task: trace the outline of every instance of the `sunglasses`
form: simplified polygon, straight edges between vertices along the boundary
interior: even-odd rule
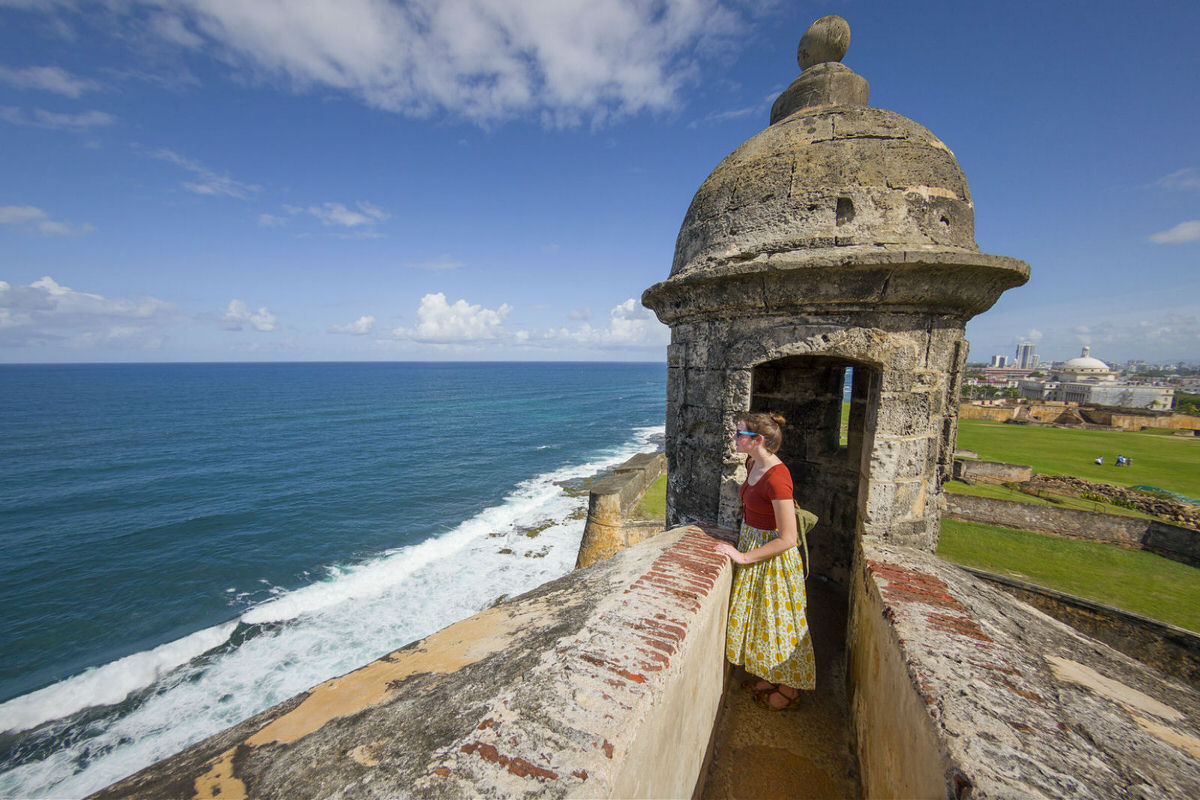
[[[757,433],[748,431],[739,430],[735,432],[737,436],[744,436],[753,437],[760,436],[762,435]]]

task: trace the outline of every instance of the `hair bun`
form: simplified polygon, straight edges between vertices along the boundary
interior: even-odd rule
[[[777,425],[782,426],[786,425],[786,419],[781,415],[777,413],[770,413],[769,416]]]

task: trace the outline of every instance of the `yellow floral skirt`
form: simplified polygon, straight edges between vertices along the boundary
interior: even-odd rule
[[[802,560],[794,547],[771,558],[749,565],[735,567],[727,631],[726,656],[731,663],[744,666],[747,671],[766,680],[800,689],[812,689],[815,685],[815,659],[806,613],[806,598]],[[742,552],[747,552],[778,537],[777,531],[756,529],[743,523],[737,547]]]

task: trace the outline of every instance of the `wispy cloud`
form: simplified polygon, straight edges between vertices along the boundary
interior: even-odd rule
[[[741,19],[718,0],[590,0],[586,3],[565,3],[558,0],[463,0],[435,3],[395,3],[372,0],[313,0],[303,3],[213,3],[202,0],[182,0],[177,4],[140,3],[155,8],[145,25],[152,36],[196,50],[207,49],[252,80],[282,80],[297,90],[315,86],[348,93],[374,107],[415,116],[443,113],[484,123],[523,115],[553,126],[599,123],[624,115],[677,107],[681,89],[696,77],[693,52],[714,40],[737,34]]]
[[[91,232],[96,229],[90,224],[75,225],[52,219],[49,214],[42,209],[32,206],[0,206],[0,226],[6,227],[47,236],[75,236]]]
[[[19,89],[45,91],[73,98],[77,98],[85,92],[100,89],[100,84],[92,80],[76,76],[58,67],[44,66],[29,67],[18,69],[0,66],[0,83]]]
[[[1149,236],[1150,241],[1159,244],[1179,244],[1200,241],[1200,220],[1192,220],[1183,222],[1167,230],[1156,233]]]
[[[450,305],[443,293],[424,295],[417,312],[417,324],[411,328],[397,327],[392,332],[396,338],[431,344],[463,344],[495,341],[503,336],[503,321],[513,309],[507,304],[502,304],[499,308],[491,309],[460,299]]]
[[[1194,191],[1200,191],[1200,171],[1190,167],[1176,171],[1161,178],[1153,184],[1158,187],[1175,190]]]
[[[194,174],[199,180],[183,182],[182,186],[189,191],[203,195],[222,195],[241,199],[245,199],[260,190],[260,186],[235,180],[227,175],[220,174],[194,160],[166,148],[160,148],[149,153],[150,157],[173,164]]]
[[[350,209],[342,203],[327,202],[321,205],[308,206],[308,213],[320,220],[324,225],[354,228],[361,226],[373,225],[389,218],[388,214],[381,209],[367,202],[360,201],[356,204],[357,210]]]
[[[108,298],[98,294],[76,291],[46,276],[26,286],[0,281],[0,344],[15,346],[57,344],[72,347],[92,347],[110,343],[139,347],[155,347],[162,343],[161,331],[164,326],[180,321],[180,316],[172,305],[154,297]]]
[[[230,301],[226,311],[221,319],[223,327],[227,330],[241,330],[248,325],[261,332],[270,332],[276,329],[276,316],[265,307],[261,307],[256,311],[251,311],[244,301],[235,298]]]
[[[370,334],[374,330],[376,321],[374,316],[367,315],[361,317],[357,320],[351,323],[344,325],[334,325],[329,328],[328,332],[334,334],[343,334],[359,336]]]
[[[114,124],[117,118],[110,114],[95,110],[72,114],[47,111],[43,109],[33,109],[31,115],[18,107],[0,106],[0,118],[11,124],[22,126],[82,132],[99,127],[104,127]]]
[[[431,260],[420,262],[409,262],[405,264],[406,267],[416,269],[438,272],[457,269],[465,265],[463,261],[455,259],[448,255],[443,255]]]

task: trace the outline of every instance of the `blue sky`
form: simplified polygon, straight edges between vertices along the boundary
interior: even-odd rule
[[[126,1],[0,0],[0,362],[367,360],[663,360],[668,333],[637,300],[645,288],[668,275],[677,231],[695,189],[728,152],[766,126],[772,100],[798,73],[795,46],[809,22],[827,13],[843,14],[853,30],[845,63],[870,81],[872,102],[926,125],[955,152],[971,183],[980,249],[1029,261],[1034,277],[968,325],[972,361],[1012,352],[1021,339],[1033,339],[1043,360],[1072,357],[1084,343],[1103,360],[1200,361],[1200,56],[1200,2],[746,2],[707,0],[495,0]]]

